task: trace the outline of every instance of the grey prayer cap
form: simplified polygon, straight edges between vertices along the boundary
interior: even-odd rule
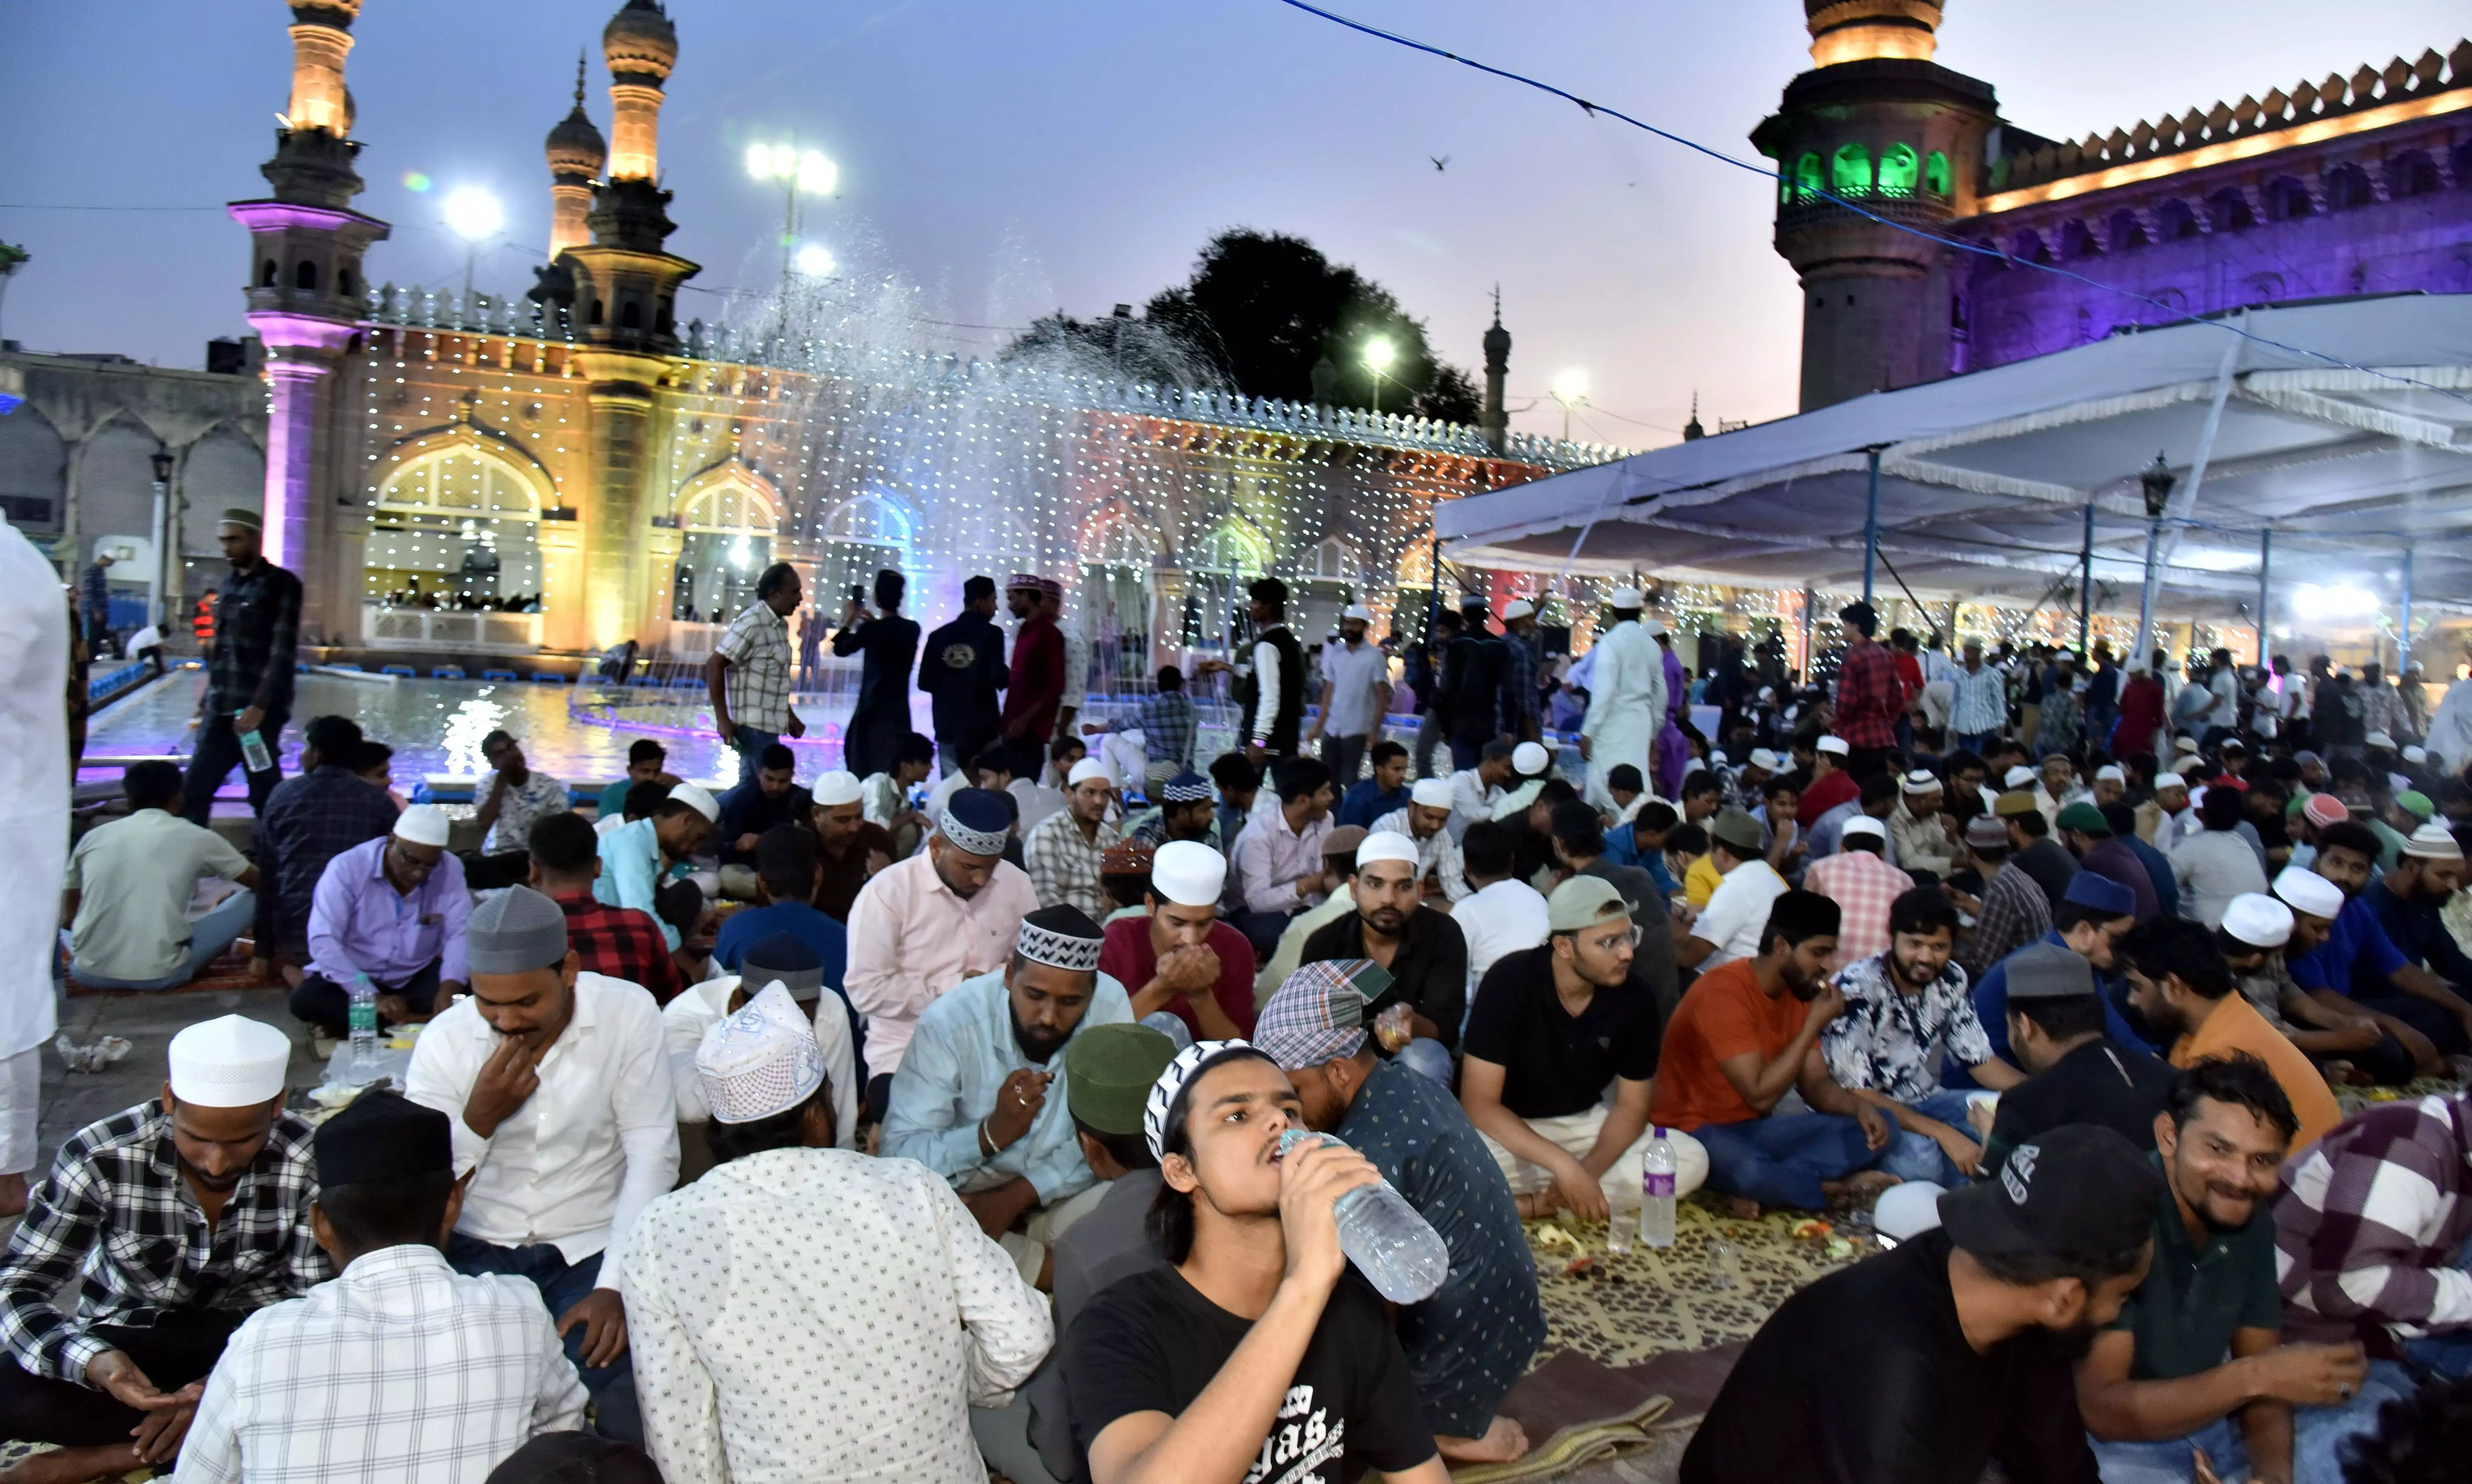
[[[740,966],[742,987],[752,997],[772,982],[780,981],[795,1002],[812,1002],[820,997],[823,980],[821,959],[813,948],[795,935],[785,932],[771,935],[745,950]]]
[[[2097,991],[2090,963],[2080,955],[2056,944],[2039,943],[2021,949],[2006,960],[2007,998],[2010,1001],[2092,997]]]
[[[570,948],[565,914],[554,901],[526,886],[519,885],[483,896],[471,913],[467,924],[467,961],[470,972],[485,974],[521,974],[560,964]]]

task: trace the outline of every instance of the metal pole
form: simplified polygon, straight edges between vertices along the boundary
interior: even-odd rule
[[[2408,545],[2403,551],[2400,575],[2399,618],[2397,628],[2397,651],[2395,669],[2398,685],[2404,684],[2403,674],[2411,666],[2413,589],[2413,553]]]
[[[1799,671],[1806,679],[1812,671],[1812,637],[1814,610],[1816,606],[1816,593],[1809,584],[1802,591],[1801,644]]]
[[[2146,548],[2136,653],[2145,654],[2153,642],[2152,616],[2156,593],[2158,549],[2162,521],[2157,518],[2151,521]]]
[[[169,626],[161,607],[166,561],[168,490],[166,482],[158,479],[153,483],[152,550],[147,579],[147,609],[150,622]]]
[[[2271,529],[2268,528],[2261,530],[2259,591],[2257,609],[2258,647],[2256,663],[2263,670],[2269,666],[2271,554]]]
[[[1439,583],[1440,568],[1438,529],[1437,524],[1432,539],[1430,570],[1431,581],[1428,619],[1423,637],[1423,646],[1430,667],[1434,653],[1434,641],[1441,609],[1439,599]]]
[[[1867,451],[1867,489],[1865,532],[1866,545],[1865,552],[1863,600],[1867,604],[1872,601],[1874,589],[1874,571],[1877,555],[1877,533],[1881,448],[1874,446]]]
[[[2090,500],[2084,509],[2081,550],[2081,573],[2080,601],[2079,650],[2081,655],[2089,654],[2092,548],[2094,538],[2095,506]]]

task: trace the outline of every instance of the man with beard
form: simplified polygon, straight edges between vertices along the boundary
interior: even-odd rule
[[[1058,710],[1066,698],[1065,646],[1061,630],[1045,609],[1044,597],[1051,588],[1060,594],[1060,584],[1033,574],[1014,574],[1007,583],[1008,609],[1020,623],[1014,637],[1009,679],[999,719],[1000,739],[1010,757],[1012,776],[1035,781],[1046,760],[1049,740],[1055,731]]]
[[[1385,970],[1390,982],[1369,1010],[1375,1015],[1397,1003],[1408,1007],[1412,1039],[1397,1049],[1411,1067],[1450,1085],[1450,1051],[1458,1046],[1466,1001],[1466,949],[1462,933],[1447,914],[1424,906],[1419,889],[1417,849],[1407,836],[1379,831],[1367,836],[1357,850],[1351,887],[1355,912],[1327,924],[1306,939],[1301,961],[1370,959]]]
[[[874,875],[860,892],[849,917],[849,969],[843,983],[852,1006],[868,1017],[869,1073],[867,1103],[869,1121],[882,1120],[891,1083],[918,1018],[939,997],[969,978],[989,975],[1006,965],[1024,917],[1038,907],[1028,875],[1003,859],[1012,816],[1000,795],[980,789],[955,792],[925,850]]]
[[[2419,824],[2407,838],[2393,866],[2372,881],[2361,896],[2403,956],[2453,985],[2460,996],[2472,989],[2472,962],[2440,920],[2441,908],[2467,883],[2466,859],[2457,836],[2443,824],[2433,821]]]
[[[2052,919],[2053,927],[2034,942],[2063,948],[2085,959],[2094,971],[2104,1005],[2106,1034],[2123,1046],[2142,1046],[2148,1043],[2113,1004],[2110,990],[2116,983],[2115,948],[2118,939],[2134,926],[2134,899],[2126,887],[2106,878],[2085,872],[2072,882]],[[2010,1054],[2006,1033],[2008,965],[2015,954],[1990,966],[1972,988],[1977,1017],[1988,1035],[1994,1055],[2006,1058]],[[1972,1081],[1960,1072],[1953,1084],[1969,1087]]]
[[[1424,900],[1458,904],[1473,891],[1465,879],[1461,844],[1450,829],[1454,810],[1452,781],[1428,777],[1415,782],[1403,805],[1371,821],[1367,833],[1392,833],[1414,840],[1418,854],[1417,880]]]
[[[2008,961],[2007,1031],[2013,1060],[2030,1075],[2000,1096],[1984,1141],[1983,1168],[1999,1169],[2012,1150],[2050,1130],[2071,1123],[2094,1124],[2115,1130],[2142,1149],[2151,1149],[2154,1115],[2161,1110],[2177,1076],[2171,1068],[2142,1048],[2109,1040],[2104,1031],[2106,1007],[2098,995],[2093,969],[2083,957],[2052,944],[2032,944]],[[1977,1113],[1974,1126],[1984,1128],[1984,1117]]]
[[[1917,887],[1896,897],[1886,911],[1889,949],[1847,965],[1836,979],[1847,1009],[1821,1032],[1820,1050],[1836,1082],[1856,1096],[1884,1109],[1900,1128],[1884,1168],[1905,1179],[1929,1179],[1950,1187],[1976,1174],[1981,1151],[1967,1121],[1966,1095],[1943,1087],[1940,1069],[1944,1057],[1967,1066],[1979,1085],[2003,1092],[2024,1080],[2021,1072],[1993,1056],[1968,993],[1964,972],[1951,961],[1957,925],[1955,908],[1935,888]]]
[[[872,876],[890,866],[895,858],[895,843],[886,828],[865,818],[862,781],[847,770],[833,770],[815,779],[809,820],[817,838],[820,874],[811,904],[826,915],[846,924],[859,892]]]
[[[1687,1449],[1677,1474],[1682,1484],[1823,1478],[1841,1484],[1974,1484],[1995,1457],[2011,1484],[2091,1484],[2099,1477],[2071,1385],[2070,1362],[2119,1316],[2151,1259],[2153,1209],[2163,1184],[2148,1160],[2112,1129],[2069,1124],[2014,1152],[1992,1178],[1940,1197],[1941,1225],[1883,1255],[1825,1276],[1780,1306],[1741,1356]]]
[[[1369,740],[1378,736],[1390,697],[1387,652],[1367,639],[1371,611],[1360,605],[1349,605],[1343,616],[1343,644],[1324,651],[1319,715],[1302,741],[1319,743],[1319,754],[1343,790],[1353,791]],[[1404,747],[1399,774],[1404,777]]]
[[[2244,995],[2236,994],[2228,963],[2210,930],[2184,918],[2143,925],[2124,937],[2118,946],[2129,984],[2129,1002],[2157,1038],[2169,1038],[2169,1061],[2184,1071],[2205,1059],[2237,1056],[2252,1057],[2278,1081],[2297,1124],[2297,1146],[2305,1147],[2341,1121],[2341,1112],[2322,1074],[2290,1040],[2264,1019]]]
[[[2165,1110],[2154,1118],[2155,1160],[2167,1185],[2153,1211],[2154,1256],[2145,1281],[2077,1369],[2077,1394],[2104,1479],[2113,1484],[2155,1484],[2188,1477],[2193,1449],[2221,1475],[2275,1484],[2338,1477],[2337,1444],[2356,1432],[2373,1430],[2377,1397],[2361,1398],[2367,1362],[2360,1343],[2283,1343],[2273,1199],[2296,1125],[2294,1111],[2268,1068],[2250,1057],[2199,1060],[2181,1072]]]
[[[2364,895],[2374,871],[2378,842],[2365,826],[2348,821],[2320,828],[2311,873],[2333,883],[2345,899],[2320,944],[2309,952],[2292,955],[2286,960],[2295,981],[2315,998],[2334,1008],[2369,1013],[2410,1054],[2423,1075],[2442,1072],[2445,1058],[2472,1048],[2472,1008],[2442,979],[2408,957],[2390,937]]]
[[[36,1188],[0,1267],[0,1333],[9,1360],[0,1366],[0,1432],[23,1442],[59,1445],[10,1476],[80,1481],[169,1463],[189,1425],[203,1383],[238,1325],[254,1309],[305,1293],[334,1274],[311,1235],[309,1212],[316,1187],[311,1126],[282,1107],[291,1041],[273,1027],[233,1015],[185,1028],[171,1040],[168,1076],[158,1097],[71,1134]],[[75,1279],[75,1311],[60,1310]]]
[[[922,1012],[891,1085],[881,1154],[916,1160],[948,1179],[987,1235],[1003,1243],[1026,1281],[1039,1278],[1051,1242],[1104,1196],[1082,1154],[1064,1095],[1048,1096],[1065,1048],[1082,1026],[1132,1021],[1126,989],[1098,967],[1104,937],[1097,924],[1076,907],[1059,905],[1023,917],[1005,968],[966,979]]]
[[[1835,903],[1813,892],[1794,888],[1775,899],[1754,954],[1712,969],[1693,984],[1666,1031],[1652,1111],[1657,1124],[1693,1133],[1706,1149],[1709,1186],[1743,1206],[1821,1209],[1840,1194],[1866,1195],[1898,1183],[1897,1177],[1875,1168],[1891,1147],[1895,1125],[1879,1107],[1849,1093],[1833,1079],[1818,1047],[1819,1034],[1846,1010],[1846,1000],[1827,972],[1834,958],[1841,912]],[[1789,1090],[1798,1090],[1808,1111],[1784,1114],[1777,1107]]]
[[[1126,831],[1127,837],[1144,842],[1155,848],[1173,841],[1192,841],[1224,854],[1209,778],[1187,768],[1167,780],[1159,790],[1160,807],[1134,819]]]

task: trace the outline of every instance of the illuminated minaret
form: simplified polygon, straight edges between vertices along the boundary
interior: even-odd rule
[[[304,583],[303,630],[350,635],[359,614],[356,536],[338,516],[338,498],[359,486],[342,463],[341,418],[328,415],[335,395],[333,371],[357,335],[367,287],[360,267],[368,246],[390,235],[388,224],[349,208],[364,186],[352,164],[361,146],[349,138],[354,109],[344,73],[361,0],[313,0],[292,6],[295,62],[289,110],[280,120],[275,155],[261,167],[273,196],[229,203],[228,213],[251,233],[247,317],[266,346],[270,407],[264,511],[264,550],[269,560],[297,572]]]
[[[1491,448],[1498,454],[1504,451],[1508,427],[1505,404],[1505,390],[1511,338],[1501,322],[1499,287],[1494,292],[1494,315],[1492,324],[1483,337],[1486,370],[1486,379],[1481,423]]]
[[[606,143],[584,110],[586,60],[580,56],[573,110],[549,132],[544,151],[552,175],[553,218],[547,254],[554,261],[568,248],[583,245],[591,240],[587,219],[592,205],[595,182],[600,178],[607,156]]]

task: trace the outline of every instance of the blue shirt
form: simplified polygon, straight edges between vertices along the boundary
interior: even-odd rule
[[[2302,990],[2330,989],[2348,997],[2360,994],[2382,996],[2391,993],[2390,977],[2408,962],[2364,896],[2348,900],[2330,927],[2325,939],[2308,954],[2288,959],[2286,967]]]
[[[973,1176],[1026,1177],[1045,1206],[1079,1192],[1095,1181],[1081,1152],[1060,1078],[1067,1044],[1045,1064],[1030,1062],[1014,1037],[1008,987],[1001,971],[967,978],[931,1003],[920,1016],[891,1083],[880,1151],[885,1157],[915,1159],[962,1189]],[[997,1092],[1008,1075],[1024,1069],[1056,1074],[1026,1136],[989,1157],[982,1151],[978,1126],[995,1109]],[[1102,974],[1076,1034],[1088,1025],[1132,1021],[1128,993],[1113,978]]]
[[[1995,1055],[2017,1066],[2009,1042],[2006,1015],[2006,970],[2008,957],[1988,968],[1972,991],[1976,1012]],[[2098,972],[2095,978],[2096,991],[2103,1001],[2106,1037],[2120,1047],[2146,1048],[2151,1044],[2131,1027],[2116,1003],[2115,981]],[[1954,1060],[1943,1063],[1943,1085],[1953,1088],[1971,1088],[1979,1086]],[[2055,929],[2036,941],[2040,943],[2066,948],[2065,938]]]
[[[738,973],[745,951],[777,933],[789,933],[811,948],[821,961],[823,983],[839,991],[842,987],[846,965],[847,935],[845,926],[805,902],[789,901],[740,909],[726,920],[719,931],[712,957],[715,963],[727,972]]]
[[[1356,826],[1369,830],[1376,820],[1396,810],[1407,807],[1411,800],[1411,790],[1405,784],[1388,790],[1379,789],[1376,779],[1368,777],[1357,782],[1347,789],[1336,813],[1336,827]]]
[[[719,813],[714,841],[720,864],[753,864],[754,853],[738,851],[737,843],[744,835],[759,836],[780,824],[808,824],[812,809],[812,795],[807,789],[794,785],[777,798],[763,794],[758,779],[751,775],[716,797]]]
[[[599,855],[603,870],[592,885],[594,898],[607,906],[638,908],[658,922],[667,947],[675,952],[681,944],[677,928],[661,918],[656,908],[656,896],[665,866],[654,821],[649,817],[628,823],[600,836]]]
[[[2406,901],[2389,888],[2383,876],[2372,880],[2362,898],[2397,951],[2413,961],[2424,963],[2435,975],[2453,983],[2459,991],[2472,991],[2472,964],[2440,921],[2440,907],[2430,903]]]

